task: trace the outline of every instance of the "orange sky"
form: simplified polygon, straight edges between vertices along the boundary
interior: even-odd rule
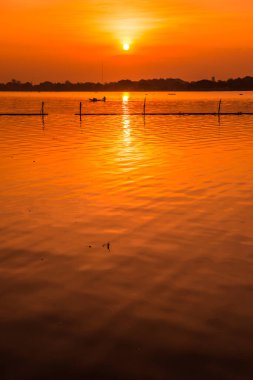
[[[187,80],[191,80],[214,76],[220,79],[248,75],[253,75],[253,0],[105,0],[5,0],[1,0],[0,65],[0,81],[4,82],[13,78],[37,82],[46,80],[57,81],[101,81],[103,68],[103,81],[160,77],[179,77]],[[127,53],[122,50],[122,43],[130,43],[131,48]]]

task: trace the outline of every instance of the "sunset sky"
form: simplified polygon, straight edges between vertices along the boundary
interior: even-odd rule
[[[55,81],[109,81],[123,79],[133,79],[167,77],[178,77],[188,80],[207,78],[214,76],[219,79],[249,75],[253,75],[253,0],[130,0],[126,1],[112,0],[1,0],[0,67],[0,81],[5,82],[13,78],[23,81],[31,81],[35,83],[46,80]],[[129,44],[129,51],[123,50],[123,44]]]

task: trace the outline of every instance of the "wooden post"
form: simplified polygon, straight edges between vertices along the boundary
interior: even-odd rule
[[[143,112],[144,117],[146,113],[146,96],[144,99]]]
[[[80,107],[79,105],[80,109],[80,122],[82,122],[82,102],[80,102]]]
[[[44,102],[42,102],[41,110],[41,114],[44,115]]]
[[[218,115],[220,115],[221,108],[221,104],[222,100],[219,101],[218,111]]]

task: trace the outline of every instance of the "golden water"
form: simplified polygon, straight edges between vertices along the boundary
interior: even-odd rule
[[[69,93],[1,94],[0,99],[0,112],[32,112],[40,110],[41,101],[45,101],[46,119],[0,117],[1,182],[0,187],[0,375],[2,379],[112,379],[150,380],[171,379],[252,379],[251,361],[253,352],[252,304],[253,284],[252,276],[253,246],[253,116],[195,117],[129,116],[130,112],[142,112],[144,93],[107,93],[107,103],[89,104],[87,98],[105,94]],[[223,111],[253,111],[253,93],[178,93],[170,97],[167,93],[148,93],[147,98],[147,111],[154,112],[215,112],[221,98]],[[123,115],[111,117],[83,117],[81,121],[75,114],[82,99],[85,111],[94,113],[116,111]]]

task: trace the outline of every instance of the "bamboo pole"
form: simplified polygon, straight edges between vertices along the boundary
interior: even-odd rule
[[[143,114],[145,117],[146,113],[146,97],[144,99],[143,110]]]
[[[80,108],[80,122],[82,122],[82,102],[81,101],[79,106]]]
[[[218,115],[220,115],[221,111],[220,113],[221,109],[221,104],[222,100],[220,98],[218,109]]]

